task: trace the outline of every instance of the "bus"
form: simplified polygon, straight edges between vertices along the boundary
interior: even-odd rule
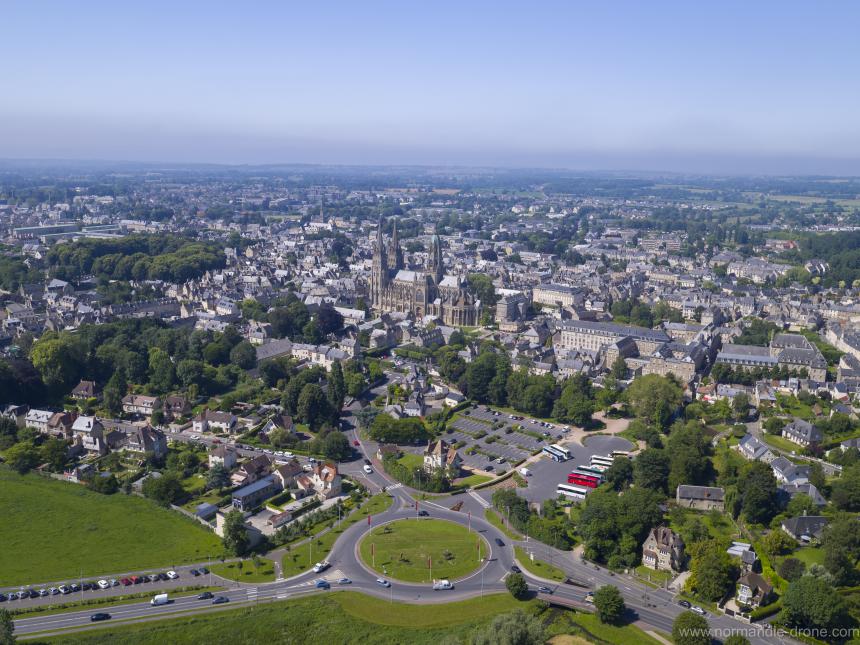
[[[567,484],[559,484],[557,488],[557,495],[573,500],[580,501],[584,500],[590,489],[585,487]]]
[[[542,452],[546,454],[555,461],[561,462],[566,461],[568,457],[567,457],[565,453],[556,450],[554,446],[546,446],[542,448]]]
[[[589,463],[593,466],[604,466],[608,467],[613,464],[614,458],[609,456],[597,455],[592,455]]]
[[[572,455],[570,451],[566,448],[557,444],[550,445],[550,447],[565,456],[565,459],[571,459]]]
[[[610,454],[613,458],[617,457],[621,457],[630,458],[630,452],[621,450],[615,450],[610,452]]]
[[[600,485],[603,477],[590,473],[576,470],[569,473],[567,480],[567,483],[579,486],[584,486],[590,488],[595,488]]]
[[[600,475],[602,478],[602,474],[608,469],[598,466],[586,465],[577,466],[577,470],[582,471],[588,473]]]

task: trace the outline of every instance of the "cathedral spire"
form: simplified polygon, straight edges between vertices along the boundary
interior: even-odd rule
[[[438,234],[434,234],[432,238],[430,253],[428,270],[435,280],[437,285],[441,282],[444,272],[443,258],[441,246],[441,241]]]

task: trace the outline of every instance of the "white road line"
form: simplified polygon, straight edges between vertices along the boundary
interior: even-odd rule
[[[490,508],[491,504],[484,499],[474,491],[469,491],[469,495],[481,504],[485,508]]]

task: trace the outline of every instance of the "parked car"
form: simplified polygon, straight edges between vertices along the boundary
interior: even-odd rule
[[[189,573],[193,576],[196,577],[200,575],[200,572],[196,569],[191,569]]]
[[[200,567],[199,570],[200,573],[204,575],[205,575],[209,573],[209,570],[205,567]]]
[[[171,570],[167,572],[166,576],[170,579],[177,579],[180,577],[179,576],[176,572]]]
[[[59,592],[64,595],[71,593],[71,588],[65,585],[61,585],[59,588]]]
[[[354,440],[353,442],[353,446],[358,447],[360,447],[361,444],[360,443],[358,440]]]
[[[588,603],[593,604],[594,602],[594,592],[588,592],[585,597],[585,602]]]
[[[7,596],[2,593],[0,593],[0,602],[3,602],[7,600]]]
[[[366,458],[363,460],[365,465],[371,466],[372,464],[372,462],[368,459]]]
[[[44,588],[39,590],[38,595],[41,597],[45,597],[49,595],[49,591],[46,589]]]
[[[707,613],[704,609],[698,606],[693,606],[689,609],[695,613],[696,613],[703,616]]]
[[[229,598],[225,596],[219,596],[213,599],[212,603],[213,605],[222,604],[229,602]]]
[[[111,618],[111,614],[100,612],[91,615],[90,618],[91,622],[103,621]]]
[[[424,517],[428,517],[429,516],[429,512],[425,510],[421,510],[418,512],[418,516]]]
[[[52,587],[48,590],[50,595],[57,595],[60,593],[58,588],[54,587]]]
[[[691,603],[688,601],[684,600],[680,600],[677,605],[684,607],[688,609],[691,608]]]
[[[215,596],[214,595],[213,593],[207,591],[200,594],[197,597],[198,600],[206,600],[211,599]]]
[[[110,583],[106,580],[102,579],[103,580],[99,580],[97,584],[100,589],[106,589],[110,587]]]
[[[370,465],[365,465],[364,464],[363,469],[366,474],[371,474],[373,471]]]

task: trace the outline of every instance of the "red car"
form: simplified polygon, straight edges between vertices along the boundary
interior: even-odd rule
[[[122,578],[121,577],[120,582],[123,586],[129,586],[133,584],[131,580],[128,578]]]
[[[142,579],[138,576],[132,576],[129,578],[132,583],[136,585],[142,582]]]
[[[355,447],[359,447],[360,446],[360,442],[357,440],[356,439],[353,443],[353,444]]]

